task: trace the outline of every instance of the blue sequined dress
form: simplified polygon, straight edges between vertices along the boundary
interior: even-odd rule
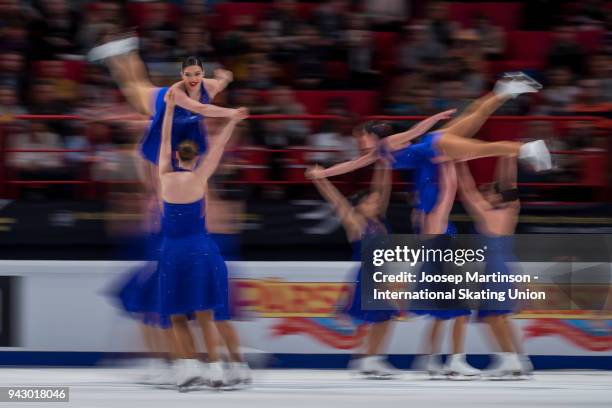
[[[228,270],[217,246],[206,230],[204,219],[204,199],[192,203],[180,204],[164,202],[164,211],[162,221],[162,238],[158,271],[156,310],[159,316],[161,327],[170,326],[170,316],[175,315],[183,315],[192,316],[194,312],[210,310],[218,314],[228,314],[229,308]]]
[[[200,154],[204,153],[207,148],[207,134],[205,125],[203,122],[204,117],[179,106],[175,106],[172,130],[172,151],[176,151],[179,144],[184,140],[194,140],[198,145],[200,149]],[[163,99],[169,88],[165,87],[159,89],[155,99],[155,111],[151,123],[142,140],[140,149],[142,154],[145,159],[155,164],[158,164],[161,141],[161,132],[166,105]],[[201,91],[200,102],[204,104],[210,103],[210,98],[203,84],[201,84]]]
[[[384,310],[365,310],[362,305],[362,295],[361,297],[362,287],[361,281],[362,269],[358,267],[355,277],[352,298],[345,311],[347,314],[355,319],[369,323],[377,323],[390,320],[400,313],[394,309]],[[386,235],[388,231],[384,223],[380,221],[379,222],[368,220],[361,237],[368,235]],[[353,255],[352,259],[355,261],[361,261],[361,254],[362,240],[352,241]]]

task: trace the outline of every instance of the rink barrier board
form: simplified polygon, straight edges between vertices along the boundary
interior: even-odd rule
[[[91,365],[107,361],[117,361],[144,352],[135,321],[119,312],[108,295],[108,289],[129,270],[142,264],[138,262],[108,261],[0,261],[0,276],[9,277],[15,281],[11,314],[14,321],[13,333],[14,343],[9,347],[0,347],[0,365]],[[287,304],[306,305],[315,311],[329,304],[328,295],[309,298],[312,293],[328,290],[330,294],[349,283],[355,272],[356,264],[352,262],[227,262],[232,280],[259,290],[254,298],[251,294],[240,300],[249,313],[236,323],[246,347],[255,352],[253,359],[267,361],[272,368],[343,368],[359,344],[356,333],[343,334],[324,313],[295,313]],[[536,368],[599,368],[612,369],[612,343],[609,333],[609,320],[602,320],[601,316],[575,312],[532,312],[513,321],[525,333],[532,333],[525,343],[526,353],[533,356]],[[414,356],[419,354],[427,319],[410,318],[397,321],[389,347],[392,360],[401,368],[409,367]],[[469,324],[465,350],[476,366],[484,366],[490,349],[487,339],[478,333],[482,325]],[[270,293],[281,298],[279,302],[269,304]],[[291,296],[301,296],[299,304]],[[288,307],[285,311],[278,312],[279,307]],[[565,330],[571,333],[563,337]]]
[[[146,358],[147,354],[139,353],[70,352],[0,351],[0,366],[8,367],[12,366],[35,367],[80,367],[125,365],[130,359],[139,358]],[[348,366],[351,356],[346,354],[269,354],[264,357],[254,354],[246,354],[245,357],[250,363],[253,368],[286,369],[342,369]],[[575,356],[531,355],[530,358],[535,370],[585,369],[590,370],[612,370],[612,355],[606,356]],[[420,355],[389,355],[388,360],[398,369],[407,370],[411,368]],[[479,369],[485,369],[491,362],[491,355],[481,354],[467,355],[467,361],[473,366]]]

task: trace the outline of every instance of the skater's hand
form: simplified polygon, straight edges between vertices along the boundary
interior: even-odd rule
[[[313,180],[315,180],[320,179],[325,177],[325,169],[318,165],[316,165],[311,167],[306,170],[305,175],[308,179]]]
[[[176,88],[173,87],[169,88],[164,97],[164,100],[166,104],[166,108],[169,109],[174,109],[175,105],[176,105],[175,96],[175,89]]]
[[[248,118],[249,114],[249,113],[248,109],[244,107],[241,107],[237,109],[236,108],[234,114],[232,115],[231,120],[238,121],[244,120],[244,119]]]
[[[215,79],[223,81],[227,81],[225,82],[230,83],[233,81],[233,74],[231,71],[219,68],[214,70],[214,75]]]
[[[446,120],[451,118],[457,111],[457,109],[452,109],[445,111],[433,116],[439,121],[440,120]]]

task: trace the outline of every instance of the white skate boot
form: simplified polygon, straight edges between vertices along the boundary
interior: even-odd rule
[[[190,390],[188,389],[202,382],[202,365],[200,361],[196,359],[179,359],[175,361],[174,366],[176,384],[180,392],[185,392]]]
[[[486,371],[486,376],[492,379],[522,379],[523,374],[521,361],[516,353],[505,352],[496,354],[496,360],[490,369]]]
[[[542,85],[530,77],[523,73],[519,72],[520,73],[511,73],[505,74],[503,78],[497,81],[493,91],[500,96],[509,96],[513,98],[525,93],[536,93],[542,89]]]
[[[91,49],[87,56],[88,61],[93,62],[103,61],[104,60],[116,56],[126,54],[139,48],[139,42],[138,37],[127,37],[102,44]]]
[[[442,363],[439,355],[435,354],[426,356],[426,360],[424,366],[425,371],[427,372],[430,377],[430,379],[435,380],[444,378],[444,371]]]
[[[221,388],[224,384],[224,372],[222,364],[219,360],[218,362],[209,363],[208,365],[207,378],[206,378],[208,386],[215,388]]]
[[[360,373],[370,378],[375,379],[389,379],[393,378],[398,374],[396,369],[389,364],[382,356],[376,356],[369,356],[362,358],[357,362],[356,367]]]
[[[225,375],[225,386],[236,386],[242,384],[246,385],[251,383],[252,379],[250,369],[246,362],[231,362],[227,364],[227,369]]]
[[[461,353],[462,354],[454,354],[450,356],[444,368],[444,372],[446,376],[450,379],[459,380],[464,380],[475,379],[479,377],[481,373],[479,370],[469,365],[465,359],[465,354]]]
[[[540,140],[535,140],[537,141],[528,142],[522,145],[519,152],[519,159],[526,161],[536,172],[550,170],[552,167],[551,155],[544,141]]]

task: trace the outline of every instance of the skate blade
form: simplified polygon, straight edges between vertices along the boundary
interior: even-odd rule
[[[528,379],[522,372],[518,371],[509,371],[505,372],[497,373],[492,373],[484,378],[490,381],[519,381]]]
[[[199,390],[203,388],[202,379],[197,377],[194,377],[183,383],[177,386],[179,392],[184,393],[182,392],[187,392]]]
[[[467,375],[454,372],[449,372],[451,373],[446,373],[446,377],[448,380],[459,381],[470,381],[477,380],[481,378],[480,374],[471,375]]]
[[[397,377],[395,374],[386,374],[380,373],[373,371],[361,371],[357,374],[366,379],[373,380],[389,380],[393,379]]]

